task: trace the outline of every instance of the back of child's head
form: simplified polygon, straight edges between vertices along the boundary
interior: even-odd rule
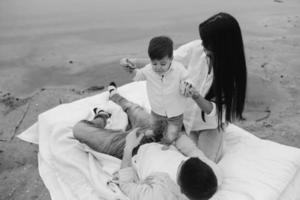
[[[150,40],[148,50],[148,54],[151,60],[160,60],[166,56],[167,56],[170,58],[174,57],[173,56],[173,42],[169,37],[165,36],[157,36],[159,37],[155,37]]]
[[[211,167],[209,166],[198,158],[194,157],[192,157],[185,161],[182,166],[178,177],[178,182],[180,186],[182,193],[184,193],[189,199],[193,199],[206,200],[210,199],[217,190],[217,179],[215,174]]]

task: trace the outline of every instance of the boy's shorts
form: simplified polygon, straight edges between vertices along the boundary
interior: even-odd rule
[[[160,140],[166,134],[167,128],[169,125],[173,125],[174,126],[176,130],[175,132],[177,133],[181,131],[183,126],[183,114],[176,116],[168,118],[167,116],[163,116],[151,111],[152,121],[153,127],[153,131],[156,137],[160,137]]]

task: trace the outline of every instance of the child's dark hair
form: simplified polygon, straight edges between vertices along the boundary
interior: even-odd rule
[[[173,56],[173,42],[169,37],[165,36],[157,36],[159,37],[155,37],[150,40],[148,50],[148,54],[151,60],[155,60],[155,59],[159,60],[167,56],[170,58],[174,57]]]
[[[194,157],[192,157],[185,161],[182,166],[178,178],[178,183],[180,186],[181,190],[188,198],[192,199],[207,200],[213,196],[217,190],[218,185],[217,182],[217,178],[212,168],[198,158]]]
[[[214,75],[213,84],[205,98],[209,100],[213,100],[216,104],[218,117],[218,128],[222,127],[222,120],[223,112],[225,112],[225,122],[231,122],[237,119],[243,119],[242,115],[244,108],[246,91],[247,75],[246,65],[242,35],[239,24],[235,18],[226,13],[218,13],[205,21],[199,25],[199,31],[202,41],[203,47],[211,52],[209,56],[210,60],[210,64],[213,70]]]

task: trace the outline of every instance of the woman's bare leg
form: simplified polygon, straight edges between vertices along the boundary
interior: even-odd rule
[[[198,140],[197,144],[198,148],[202,150],[205,155],[210,159],[215,162],[218,162],[220,159],[222,155],[223,151],[223,131],[216,129],[211,129],[209,130],[205,130],[199,131],[198,136]]]

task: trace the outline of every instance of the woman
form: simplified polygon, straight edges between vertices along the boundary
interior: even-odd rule
[[[222,155],[223,143],[223,136],[222,132],[227,123],[232,122],[237,119],[242,119],[242,113],[244,108],[246,89],[247,75],[243,41],[241,31],[237,20],[232,16],[226,13],[218,13],[200,24],[199,26],[200,40],[193,41],[178,48],[174,53],[174,59],[183,63],[188,70],[189,74],[189,78],[185,84],[185,90],[184,95],[192,97],[189,101],[188,105],[184,114],[184,124],[187,134],[196,142],[198,146],[211,160],[218,161]],[[120,64],[124,67],[133,66],[138,68],[149,62],[144,59],[126,59],[121,60]]]

